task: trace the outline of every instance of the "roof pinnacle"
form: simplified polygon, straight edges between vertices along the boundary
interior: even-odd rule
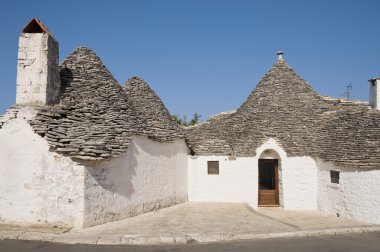
[[[278,57],[278,61],[283,61],[284,60],[283,57],[283,53],[284,55],[283,51],[278,51],[277,53]]]

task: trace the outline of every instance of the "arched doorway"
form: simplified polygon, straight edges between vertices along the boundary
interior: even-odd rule
[[[276,152],[271,150],[265,150],[258,161],[258,206],[279,206],[280,202],[279,201],[279,168],[278,170],[279,161],[278,156]]]

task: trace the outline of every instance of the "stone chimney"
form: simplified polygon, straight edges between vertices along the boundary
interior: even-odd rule
[[[29,105],[51,105],[59,102],[60,83],[59,70],[59,46],[48,30],[38,19],[33,18],[23,30],[19,38],[17,73],[16,104]]]
[[[369,104],[373,109],[377,109],[380,110],[380,77],[376,77],[369,80],[370,84],[370,91]]]

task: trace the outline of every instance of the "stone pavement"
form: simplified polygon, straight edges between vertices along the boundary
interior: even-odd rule
[[[353,232],[363,232],[380,231],[380,225],[365,224],[329,215],[316,211],[285,211],[280,208],[260,208],[256,211],[245,204],[231,203],[192,203],[189,202],[138,216],[85,229],[71,229],[53,228],[49,229],[27,228],[0,226],[0,239],[42,240],[47,241],[65,243],[106,244],[148,244],[171,243],[209,242],[222,241],[282,237],[291,237],[330,234],[339,234]]]

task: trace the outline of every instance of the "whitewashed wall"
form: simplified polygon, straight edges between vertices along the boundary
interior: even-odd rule
[[[380,224],[380,170],[372,170],[358,169],[351,167],[339,167],[327,162],[323,162],[322,160],[317,160],[318,170],[318,208],[323,211],[333,214],[337,214],[344,217],[370,223]],[[340,180],[339,184],[332,184],[330,177],[330,170],[335,170],[340,171]]]
[[[189,159],[188,175],[189,179],[189,201],[212,202],[246,202],[253,207],[257,207],[258,193],[258,186],[257,182],[258,178],[257,165],[257,159],[248,157],[238,157],[234,160],[226,156],[200,156],[194,157],[190,156]],[[219,161],[219,175],[208,175],[207,168],[207,161]]]
[[[91,226],[143,213],[187,201],[187,161],[188,149],[183,140],[177,140],[173,143],[160,143],[152,141],[145,137],[135,136],[129,146],[127,152],[120,157],[109,161],[95,162],[87,165],[85,179],[85,226]]]
[[[288,157],[282,161],[283,173],[284,202],[284,206],[285,210],[317,210],[317,169],[315,160],[310,157]]]
[[[30,108],[23,108],[14,119],[6,119],[0,130],[0,223],[10,223],[20,225],[49,225],[86,227],[135,215],[187,201],[188,180],[187,175],[187,161],[188,149],[183,140],[178,140],[173,143],[160,143],[149,140],[145,137],[135,136],[130,145],[127,152],[120,157],[109,161],[76,163],[69,158],[50,151],[46,141],[35,133],[27,121],[35,115],[35,111]]]
[[[17,119],[13,119],[6,122],[0,130],[0,222],[21,225],[45,225],[74,226],[81,227],[83,222],[83,207],[84,167],[77,164],[66,157],[50,152],[48,143],[34,132],[25,119],[34,117],[35,111],[24,108],[17,115]]]
[[[258,208],[258,158],[268,159],[272,158],[279,159],[279,177],[280,199],[280,205],[286,209],[301,210],[305,209],[314,210],[317,208],[317,172],[316,163],[311,157],[288,157],[282,148],[278,145],[274,139],[270,139],[256,150],[257,156],[253,157],[236,157],[236,159],[231,159],[226,156],[189,156],[189,201],[231,202],[245,202],[255,208]],[[219,161],[219,175],[207,175],[207,161]]]

